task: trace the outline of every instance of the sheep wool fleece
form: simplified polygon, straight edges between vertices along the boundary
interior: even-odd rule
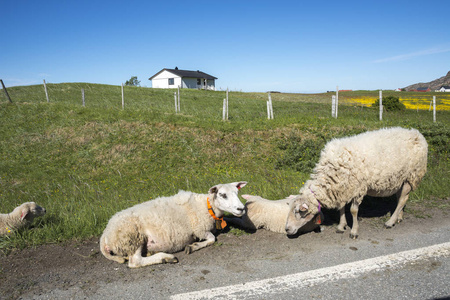
[[[101,238],[101,244],[106,244],[111,247],[111,251],[116,255],[126,258],[134,253],[141,246],[146,243],[149,251],[173,253],[182,250],[186,245],[191,243],[198,239],[204,238],[204,233],[208,231],[214,231],[215,227],[211,217],[208,212],[206,202],[207,195],[191,193],[193,192],[180,191],[176,196],[166,197],[162,197],[136,205],[115,214],[110,220]]]
[[[331,208],[340,208],[353,199],[357,199],[367,194],[374,196],[389,196],[393,194],[401,187],[404,182],[408,182],[413,190],[417,187],[427,170],[427,158],[428,146],[424,137],[415,129],[408,129],[394,127],[364,133],[349,137],[331,140],[322,150],[320,159],[314,170],[310,180],[305,184],[300,193],[309,194],[305,190],[313,191],[318,199],[323,200],[324,207]]]

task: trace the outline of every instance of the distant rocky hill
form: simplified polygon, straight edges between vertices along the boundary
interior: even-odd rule
[[[418,83],[410,85],[404,88],[406,91],[415,90],[418,88],[424,88],[429,87],[432,91],[437,90],[441,88],[441,86],[450,86],[450,71],[449,71],[446,76],[444,76],[438,79],[425,83]]]

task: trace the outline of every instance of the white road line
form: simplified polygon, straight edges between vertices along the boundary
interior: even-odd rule
[[[388,268],[393,268],[398,266],[415,260],[443,256],[450,256],[450,242],[436,245],[397,253],[329,267],[283,276],[228,286],[215,288],[199,291],[173,295],[171,299],[176,300],[221,298],[231,299],[242,298],[243,296],[254,297],[260,295],[268,296],[268,295],[319,284],[319,283],[328,282],[341,279],[355,278],[366,272],[377,271]]]

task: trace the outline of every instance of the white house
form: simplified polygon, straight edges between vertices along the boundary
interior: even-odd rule
[[[450,92],[450,86],[441,86],[441,88],[437,91],[442,92]]]
[[[179,85],[182,88],[200,89],[211,90],[215,90],[215,80],[219,79],[213,76],[203,72],[199,71],[180,70],[176,67],[175,69],[169,69],[165,68],[160,71],[148,79],[152,81],[152,88],[178,88]]]

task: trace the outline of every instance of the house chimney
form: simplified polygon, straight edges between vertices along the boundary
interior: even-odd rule
[[[175,70],[178,70],[178,67],[176,65]]]

